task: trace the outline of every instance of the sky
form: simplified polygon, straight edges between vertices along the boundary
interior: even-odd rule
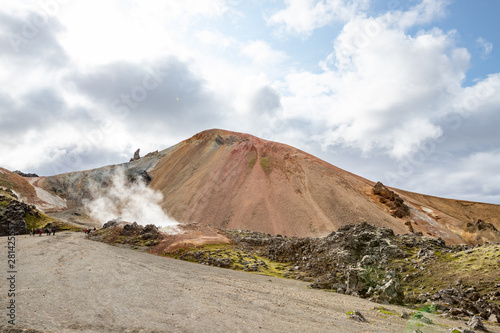
[[[219,128],[252,134],[262,138],[292,145],[353,173],[397,188],[444,197],[500,204],[500,135],[497,128],[500,123],[500,22],[496,16],[500,9],[499,0],[466,1],[462,0],[224,0],[70,0],[12,1],[0,0],[0,166],[12,170],[20,170],[45,176],[127,162],[138,147],[143,154],[169,147],[205,129]]]

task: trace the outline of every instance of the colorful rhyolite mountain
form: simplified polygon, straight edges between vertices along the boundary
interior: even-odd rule
[[[147,179],[150,187],[163,194],[162,208],[171,216],[181,222],[195,222],[228,228],[245,229],[291,236],[324,236],[344,225],[366,221],[377,226],[391,228],[397,233],[421,233],[425,236],[440,237],[450,244],[467,243],[473,244],[500,240],[500,206],[496,205],[440,198],[396,189],[389,189],[377,184],[378,190],[374,191],[375,183],[341,169],[302,151],[284,144],[268,141],[246,134],[215,129],[205,131],[162,151],[151,153],[137,160],[117,166],[109,166],[93,170],[63,174],[49,177],[29,178],[29,185],[36,189],[36,203],[49,212],[82,206],[85,200],[96,198],[110,182],[110,178],[119,167],[123,168],[130,179],[141,177]],[[403,214],[395,214],[395,204],[403,208]],[[33,200],[33,191],[29,191],[28,202]]]

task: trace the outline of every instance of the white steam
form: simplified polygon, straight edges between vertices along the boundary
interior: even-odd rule
[[[108,221],[119,218],[124,221],[131,222],[136,222],[142,225],[153,224],[159,227],[175,227],[179,223],[167,215],[160,206],[163,196],[160,192],[157,192],[147,186],[139,176],[137,181],[129,182],[123,170],[119,170],[111,177],[111,185],[107,187],[99,197],[87,203],[86,207],[89,211],[89,216],[103,224]]]

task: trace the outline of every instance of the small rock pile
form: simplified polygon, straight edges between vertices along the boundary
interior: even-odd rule
[[[488,321],[500,323],[500,306],[487,300],[500,300],[500,291],[491,292],[487,294],[483,295],[477,292],[475,287],[464,288],[460,285],[452,288],[443,289],[431,294],[427,293],[423,293],[416,296],[410,293],[405,296],[405,302],[410,303],[431,303],[436,304],[439,310],[443,311],[445,315],[453,318],[477,316]]]
[[[152,246],[156,244],[163,239],[163,236],[155,225],[151,224],[144,226],[140,225],[135,222],[131,223],[125,222],[119,222],[116,220],[111,220],[103,225],[103,229],[117,230],[117,236],[122,236],[123,242],[132,244],[148,246]],[[97,238],[105,238],[105,235],[97,234]]]
[[[40,177],[37,174],[33,173],[25,173],[19,170],[17,170],[13,171],[13,172],[23,177],[28,177],[26,178],[33,177]]]

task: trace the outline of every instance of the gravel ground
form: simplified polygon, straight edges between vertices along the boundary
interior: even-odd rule
[[[16,326],[34,329],[44,332],[297,332],[413,332],[417,328],[424,332],[449,332],[450,327],[465,326],[464,322],[452,321],[425,314],[434,321],[433,325],[402,319],[397,316],[384,314],[373,309],[381,305],[357,298],[308,288],[306,283],[211,267],[161,257],[134,250],[92,241],[85,238],[84,234],[66,232],[50,236],[16,236],[17,273],[16,290]],[[7,304],[6,255],[3,256],[0,303],[4,313]],[[368,319],[369,323],[359,323],[349,319],[346,313],[357,309]],[[0,332],[7,332],[7,318],[3,313],[0,323]],[[7,237],[2,237],[3,254],[7,253]],[[393,306],[385,307],[399,314],[404,308]],[[490,327],[492,332],[500,332],[499,326]]]

